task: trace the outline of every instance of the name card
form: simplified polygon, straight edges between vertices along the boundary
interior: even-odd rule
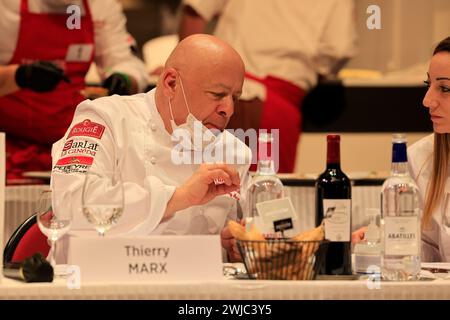
[[[222,253],[219,235],[173,236],[126,237],[108,237],[107,234],[105,238],[95,237],[71,237],[69,241],[68,263],[79,267],[81,282],[128,281],[136,282],[145,281],[184,281],[193,280],[198,281],[219,280],[223,279],[222,268]]]
[[[265,201],[256,204],[256,208],[260,218],[256,223],[259,230],[267,234],[272,234],[283,231],[285,237],[292,237],[300,233],[299,221],[291,200],[288,196],[284,198]]]

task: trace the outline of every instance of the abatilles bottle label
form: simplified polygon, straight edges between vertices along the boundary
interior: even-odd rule
[[[351,212],[351,199],[324,199],[323,202],[324,227],[325,229],[325,239],[329,240],[333,242],[346,242],[350,241],[351,220],[350,216]]]
[[[414,216],[415,217],[385,217],[384,220],[385,232],[384,236],[385,246],[385,255],[416,255],[419,253],[418,240],[418,218]]]

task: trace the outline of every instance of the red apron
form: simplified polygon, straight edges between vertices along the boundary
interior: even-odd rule
[[[18,39],[15,51],[9,64],[19,64],[42,60],[52,61],[59,65],[70,79],[71,83],[61,81],[53,91],[44,93],[39,93],[24,89],[0,98],[0,131],[6,132],[6,162],[7,178],[20,178],[23,171],[46,170],[51,170],[51,147],[53,143],[62,137],[69,126],[76,107],[84,99],[80,92],[85,86],[84,79],[94,56],[94,49],[88,61],[66,62],[66,55],[71,44],[94,45],[94,30],[93,23],[87,0],[83,0],[85,15],[80,18],[80,29],[68,29],[66,25],[69,14],[39,14],[28,12],[28,0],[21,0],[20,15],[20,25]]]
[[[294,172],[297,147],[301,130],[301,104],[306,92],[300,88],[293,84],[284,80],[270,76],[263,79],[259,78],[247,73],[245,77],[263,84],[266,88],[266,98],[264,102],[259,129],[279,129],[279,155],[278,172],[283,173]]]

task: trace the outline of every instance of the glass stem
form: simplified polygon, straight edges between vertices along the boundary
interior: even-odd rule
[[[56,241],[52,240],[50,240],[51,245],[50,254],[50,261],[49,261],[52,267],[55,267],[56,265],[55,254],[56,256]]]

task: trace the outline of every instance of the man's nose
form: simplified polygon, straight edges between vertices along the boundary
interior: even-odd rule
[[[231,97],[226,97],[220,107],[219,114],[227,118],[229,118],[233,115],[234,111],[234,106],[235,102],[233,98]]]
[[[438,104],[437,100],[434,95],[434,91],[432,87],[429,87],[424,97],[423,101],[423,105],[428,108],[435,108],[439,105]]]

